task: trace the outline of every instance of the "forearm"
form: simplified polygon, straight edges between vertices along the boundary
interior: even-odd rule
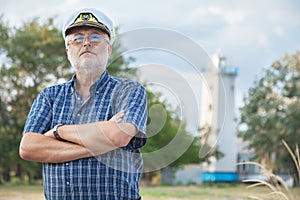
[[[76,125],[66,125],[59,127],[59,134],[66,142],[56,140],[53,134],[53,128],[44,134],[34,133],[30,132],[25,134],[22,139],[20,145],[20,156],[24,159],[38,162],[55,163],[70,161],[102,154],[113,150],[119,147],[126,146],[137,131],[134,125],[127,123],[123,123],[117,124],[116,122],[105,121]]]
[[[59,134],[61,138],[68,141],[86,147],[92,155],[96,155],[103,154],[110,151],[122,146],[126,146],[134,135],[137,133],[136,129],[134,125],[127,123],[122,123],[118,124],[114,122],[108,121],[100,121],[102,122],[97,122],[85,124],[75,125],[66,125],[59,127]],[[52,135],[50,131],[49,135]]]
[[[75,160],[82,158],[90,157],[92,156],[88,150],[84,147],[80,145],[72,143],[59,141],[50,137],[48,137],[42,134],[29,132],[24,135],[21,141],[19,151],[21,158],[32,161],[48,163],[57,163],[70,161]]]

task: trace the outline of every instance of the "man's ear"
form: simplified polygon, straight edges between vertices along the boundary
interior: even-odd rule
[[[66,55],[68,52],[68,48],[65,48]]]
[[[108,54],[109,52],[109,58],[111,56],[112,52],[112,45],[109,45]]]

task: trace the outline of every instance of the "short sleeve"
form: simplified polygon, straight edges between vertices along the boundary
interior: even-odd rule
[[[121,84],[117,85],[114,92],[113,105],[112,103],[113,111],[113,115],[122,110],[126,111],[125,112],[125,116],[122,121],[124,123],[130,123],[136,126],[138,130],[138,134],[134,137],[128,145],[127,148],[134,149],[140,148],[145,145],[146,141],[146,133],[147,111],[147,97],[145,89],[140,83],[131,81],[126,81]]]
[[[23,134],[30,132],[43,133],[49,130],[51,125],[51,110],[48,99],[47,99],[45,94],[45,90],[43,90],[37,97],[34,101],[31,108],[26,122],[24,127]]]

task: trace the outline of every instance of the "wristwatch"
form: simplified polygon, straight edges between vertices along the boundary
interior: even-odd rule
[[[57,140],[64,141],[64,139],[62,139],[59,135],[58,131],[58,127],[63,126],[63,124],[59,124],[55,126],[53,132],[53,134]]]

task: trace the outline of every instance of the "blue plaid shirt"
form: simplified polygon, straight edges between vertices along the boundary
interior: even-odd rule
[[[145,90],[141,84],[133,81],[111,77],[106,70],[102,76],[90,89],[90,96],[83,102],[81,97],[76,91],[74,86],[77,77],[73,77],[71,81],[46,88],[38,95],[33,104],[24,128],[23,135],[27,132],[35,132],[43,134],[58,124],[80,124],[98,121],[108,120],[115,114],[121,110],[125,110],[126,114],[122,121],[134,124],[137,128],[139,132],[130,142],[126,147],[116,149],[105,154],[94,157],[86,158],[63,163],[43,163],[43,168],[44,190],[46,199],[56,200],[69,199],[96,199],[123,200],[135,199],[139,198],[139,182],[142,171],[142,167],[143,163],[139,148],[146,144],[146,138],[147,102]]]

